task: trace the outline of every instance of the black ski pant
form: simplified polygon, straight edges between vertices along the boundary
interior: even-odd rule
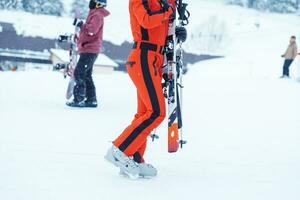
[[[293,61],[293,59],[285,59],[283,69],[283,75],[289,76],[289,68],[291,65]]]
[[[80,57],[74,72],[74,76],[76,84],[74,88],[74,101],[76,102],[80,102],[84,100],[85,98],[88,100],[96,100],[96,94],[95,87],[92,76],[93,68],[93,66],[98,55],[98,54],[87,53],[84,53],[80,54]]]

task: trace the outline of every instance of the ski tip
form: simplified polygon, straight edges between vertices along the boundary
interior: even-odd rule
[[[179,124],[175,123],[171,125],[168,130],[168,152],[170,153],[174,153],[178,151],[179,147],[179,136],[178,125]]]

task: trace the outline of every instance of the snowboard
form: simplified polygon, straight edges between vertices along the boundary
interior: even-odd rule
[[[69,62],[65,63],[59,63],[53,68],[56,70],[62,70],[63,68],[63,73],[65,80],[68,76],[69,77],[68,86],[67,85],[66,95],[65,95],[67,100],[71,99],[73,95],[74,88],[76,84],[74,73],[78,60],[79,55],[78,52],[77,42],[79,37],[80,32],[83,21],[79,20],[80,14],[80,13],[77,9],[76,12],[75,17],[73,23],[74,29],[74,33],[70,34],[60,35],[58,38],[58,42],[61,43],[65,43],[69,44]]]
[[[71,77],[68,84],[66,95],[66,99],[69,100],[72,98],[75,85],[76,85],[76,81],[75,81],[74,77]]]
[[[70,47],[69,51],[70,61],[67,68],[65,68],[65,73],[64,71],[65,76],[69,76],[69,81],[66,94],[66,99],[68,100],[72,98],[75,85],[76,85],[75,76],[74,78],[74,73],[78,60],[78,54],[77,41],[79,37],[80,31],[80,26],[78,26],[78,18],[76,15],[75,18],[73,22],[73,26],[75,26],[74,34],[72,34],[70,39],[71,39]]]

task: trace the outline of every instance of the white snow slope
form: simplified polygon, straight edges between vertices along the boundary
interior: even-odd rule
[[[184,94],[184,133],[188,143],[184,149],[175,154],[167,154],[167,137],[166,120],[157,131],[161,138],[153,143],[149,142],[146,159],[159,169],[159,176],[153,179],[132,181],[118,175],[118,170],[106,162],[103,158],[110,143],[125,127],[131,121],[134,114],[136,101],[135,90],[128,76],[122,73],[115,73],[111,75],[95,75],[95,79],[100,105],[98,109],[70,109],[63,104],[67,81],[63,79],[61,74],[53,72],[34,72],[0,73],[0,200],[110,200],[129,199],[164,200],[168,199],[239,200],[298,200],[300,196],[299,188],[300,182],[300,84],[293,79],[287,80],[277,79],[281,72],[282,61],[279,56],[285,48],[289,35],[300,33],[299,18],[283,15],[261,14],[263,28],[250,32],[253,28],[251,20],[254,12],[207,1],[199,1],[204,11],[210,10],[214,13],[232,13],[232,17],[225,20],[234,21],[235,14],[240,13],[239,20],[244,21],[243,26],[228,25],[230,32],[240,33],[231,39],[226,58],[198,63],[190,67],[190,71],[184,78],[185,85]],[[296,61],[292,67],[293,77],[295,77]]]

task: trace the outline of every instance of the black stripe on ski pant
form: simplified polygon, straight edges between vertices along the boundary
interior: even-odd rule
[[[147,41],[149,40],[149,35],[148,30],[144,28],[141,26],[141,28],[142,40]]]
[[[161,112],[159,103],[158,99],[151,75],[148,63],[148,51],[152,48],[150,48],[146,45],[142,45],[141,48],[140,56],[141,66],[144,82],[145,84],[150,98],[152,109],[153,110],[151,116],[140,124],[139,126],[135,128],[132,132],[126,139],[119,147],[120,150],[124,152],[129,145],[149,126],[160,116],[160,112]]]

